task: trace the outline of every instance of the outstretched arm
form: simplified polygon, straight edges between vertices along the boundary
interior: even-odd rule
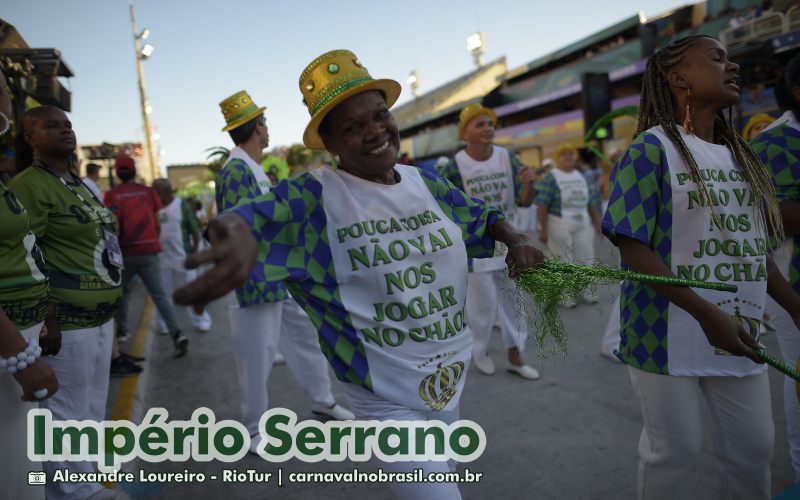
[[[175,302],[184,305],[203,305],[239,287],[246,281],[255,262],[257,254],[257,245],[256,240],[245,220],[234,212],[226,212],[213,219],[209,225],[208,232],[212,247],[190,255],[186,261],[186,268],[193,269],[205,263],[214,263],[213,267],[197,279],[177,290],[174,295]]]

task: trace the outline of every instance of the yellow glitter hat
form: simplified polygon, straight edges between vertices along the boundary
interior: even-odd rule
[[[459,137],[463,137],[464,129],[472,118],[480,114],[487,114],[491,119],[495,126],[497,123],[497,117],[495,112],[490,108],[485,107],[480,103],[471,103],[462,109],[459,116],[459,125],[458,127]]]
[[[328,113],[344,100],[354,95],[372,90],[378,90],[383,93],[387,106],[391,107],[397,100],[401,92],[401,85],[392,79],[373,79],[366,68],[361,63],[353,52],[346,50],[333,50],[318,57],[303,70],[299,80],[299,85],[303,98],[303,103],[307,106],[311,119],[304,132],[303,141],[307,147],[317,150],[325,149],[318,131],[319,125]]]
[[[262,114],[266,108],[257,106],[246,91],[242,90],[225,99],[219,103],[223,115],[227,125],[221,130],[224,132],[234,129]]]
[[[769,124],[776,120],[771,116],[767,114],[763,113],[757,113],[753,115],[745,126],[742,132],[742,136],[745,141],[749,141],[753,139],[750,135],[752,130],[757,124],[767,122],[765,123]]]

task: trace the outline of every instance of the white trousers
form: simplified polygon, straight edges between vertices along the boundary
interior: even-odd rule
[[[306,392],[315,407],[328,407],[335,403],[332,393],[327,361],[320,348],[316,330],[305,313],[292,299],[279,302],[240,307],[236,303],[235,297],[232,293],[229,302],[229,317],[233,351],[239,384],[242,421],[252,436],[258,434],[258,424],[262,414],[269,409],[267,383],[277,350],[282,353],[295,380]]]
[[[372,420],[421,421],[436,420],[451,424],[460,418],[458,408],[448,411],[435,411],[415,410],[384,399],[361,387],[345,382],[342,386],[351,409],[359,420]],[[401,483],[393,482],[388,484],[398,500],[460,500],[461,496],[456,483]],[[374,458],[369,463],[388,472],[409,472],[422,468],[423,474],[436,473],[445,473],[455,471],[456,462],[449,461],[384,462]]]
[[[51,411],[53,420],[88,420],[101,421],[105,419],[109,380],[112,345],[115,321],[111,320],[98,327],[67,331],[63,331],[61,349],[57,355],[44,358],[53,369],[59,381],[59,391],[52,397],[40,403],[40,407]],[[46,499],[68,499],[85,498],[104,488],[98,483],[56,483],[49,480],[46,486]],[[72,472],[91,472],[97,470],[93,462],[64,462],[43,462],[43,468],[50,479],[57,469],[68,469]]]
[[[767,373],[746,377],[692,377],[660,375],[629,367],[629,372],[634,390],[641,403],[644,426],[640,439],[637,490],[639,500],[673,499],[680,500],[691,498],[682,488],[686,476],[701,452],[702,439],[701,397],[706,400],[711,414],[711,427],[714,451],[719,468],[719,498],[727,500],[768,500],[771,496],[770,462],[774,443],[774,427],[771,411],[770,391]]]
[[[163,260],[161,262],[162,280],[165,291],[171,299],[174,291],[197,277],[196,270],[192,270],[177,268],[166,266]],[[193,328],[207,330],[211,328],[212,324],[212,320],[207,308],[199,315],[195,313],[192,306],[176,306],[173,301],[173,306],[176,312],[180,309],[184,310],[190,319]],[[168,331],[166,323],[156,307],[153,317],[151,328],[160,332],[164,332]]]
[[[618,295],[611,307],[608,321],[601,341],[601,352],[607,355],[613,356],[615,351],[618,351],[620,343],[620,322],[621,318],[620,305],[620,298]]]
[[[536,211],[536,205],[532,205],[531,207],[516,207],[515,222],[515,226],[519,231],[527,233],[535,231]]]
[[[38,407],[37,403],[29,403],[21,401],[22,390],[12,375],[3,372],[0,376],[0,441],[3,452],[0,462],[0,484],[4,485],[2,495],[8,498],[26,500],[43,499],[45,494],[44,487],[40,486],[29,486],[27,480],[28,472],[42,470],[39,462],[29,461],[27,457],[27,412]],[[20,332],[25,340],[38,339],[43,322]]]
[[[783,361],[791,367],[795,367],[800,361],[800,332],[787,312],[768,296],[767,308],[772,316],[772,322],[775,327]],[[795,473],[795,481],[800,483],[800,403],[795,381],[786,375],[784,381],[784,407],[791,462]],[[788,270],[791,253],[791,241],[784,244],[774,256],[775,262],[784,277],[788,277]]]
[[[505,269],[497,271],[471,272],[468,276],[468,287],[466,301],[466,315],[473,337],[473,356],[480,358],[486,355],[496,317],[499,318],[503,343],[505,348],[517,347],[523,351],[528,334],[522,310],[515,307],[522,296],[515,295],[515,284],[507,277]]]
[[[581,263],[590,263],[595,259],[594,244],[594,230],[589,216],[586,212],[578,217],[569,216],[559,217],[548,214],[548,238],[547,247],[550,254],[562,257],[566,262]]]

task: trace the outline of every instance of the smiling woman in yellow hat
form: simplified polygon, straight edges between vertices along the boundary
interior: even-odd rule
[[[344,389],[350,405],[359,418],[377,420],[439,420],[450,423],[458,419],[458,405],[470,361],[472,338],[464,318],[468,257],[491,257],[497,239],[509,246],[508,263],[521,267],[536,266],[544,257],[491,206],[472,199],[436,175],[396,163],[399,141],[398,128],[389,109],[401,91],[397,81],[373,79],[354,53],[336,49],[317,58],[301,74],[299,86],[311,118],[303,136],[307,147],[325,149],[338,157],[338,168],[322,167],[280,184],[252,202],[241,204],[214,220],[209,229],[214,248],[189,258],[193,266],[214,260],[215,268],[177,293],[176,299],[185,303],[203,303],[223,294],[243,281],[258,255],[268,281],[285,281],[294,299],[303,307],[317,328],[321,347]],[[456,484],[393,484],[394,491],[405,498],[460,498]],[[448,472],[446,462],[384,463],[385,470],[404,471],[420,468],[430,472]]]

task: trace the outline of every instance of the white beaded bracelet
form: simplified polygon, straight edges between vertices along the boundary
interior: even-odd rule
[[[34,363],[36,359],[40,357],[43,351],[34,338],[28,341],[26,348],[15,356],[7,358],[0,357],[0,372],[4,371],[8,373],[13,374],[26,368]]]
[[[0,112],[0,117],[4,123],[0,129],[0,136],[4,135],[9,129],[10,127],[10,121],[9,119],[4,113]],[[1,82],[0,82],[1,85],[3,83]]]

